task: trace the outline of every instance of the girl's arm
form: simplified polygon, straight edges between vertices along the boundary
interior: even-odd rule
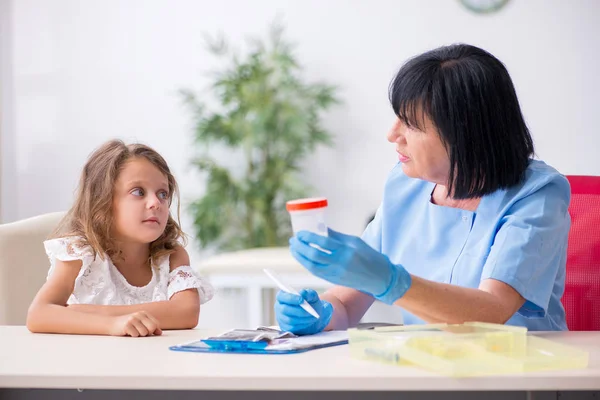
[[[38,292],[29,308],[26,323],[27,327],[31,332],[46,333],[98,334],[109,334],[109,327],[112,320],[109,316],[91,315],[75,311],[66,307],[66,302],[73,291],[75,280],[82,266],[82,260],[65,261],[56,260],[56,264],[53,272],[47,281]]]
[[[194,328],[198,323],[200,308],[200,300],[197,288],[180,291],[174,294],[169,300],[144,303],[133,305],[72,305],[68,307],[74,310],[100,316],[120,316],[137,312],[143,311],[152,315],[158,320],[159,324],[162,329],[187,329]],[[170,255],[170,270],[172,271],[181,266],[189,266],[190,262],[188,252],[182,247],[178,247],[174,253]]]
[[[40,333],[85,334],[144,336],[161,333],[158,323],[153,317],[144,313],[140,313],[118,317],[83,313],[66,306],[66,302],[73,291],[75,280],[82,266],[82,260],[63,261],[56,260],[55,268],[47,281],[42,287],[37,294],[28,310],[26,325],[31,332]]]

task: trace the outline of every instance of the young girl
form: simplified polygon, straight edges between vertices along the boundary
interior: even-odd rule
[[[201,304],[213,298],[213,290],[209,283],[196,276],[190,266],[189,256],[181,243],[186,241],[183,232],[168,210],[175,194],[179,202],[177,184],[164,159],[153,149],[141,144],[125,145],[121,140],[112,140],[103,145],[90,156],[83,170],[75,203],[51,236],[44,244],[51,264],[47,281],[40,290],[30,306],[27,318],[27,328],[33,332],[79,334],[94,334],[137,337],[162,334],[162,329],[187,329],[197,326]]]

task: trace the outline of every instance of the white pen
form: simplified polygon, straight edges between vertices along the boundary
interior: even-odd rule
[[[301,295],[297,291],[281,282],[270,269],[262,269],[265,273],[279,288],[281,290],[285,292],[297,295]],[[307,301],[303,299],[303,301],[299,306],[316,318],[320,317],[318,313],[314,309]]]

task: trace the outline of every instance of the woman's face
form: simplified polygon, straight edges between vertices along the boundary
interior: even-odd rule
[[[434,125],[427,117],[424,117],[424,131],[419,130],[415,127],[409,127],[397,118],[387,135],[388,141],[395,144],[404,173],[408,176],[432,182],[443,185],[447,185],[450,167],[449,157]]]

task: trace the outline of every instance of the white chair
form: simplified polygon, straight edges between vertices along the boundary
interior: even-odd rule
[[[274,271],[283,282],[297,289],[308,287],[316,289],[329,288],[331,284],[312,275],[307,271],[291,256],[287,247],[272,247],[270,248],[256,248],[221,254],[209,258],[197,266],[203,276],[207,276],[216,289],[242,289],[246,291],[247,301],[245,305],[249,326],[253,328],[263,325],[269,325],[273,323],[272,306],[273,290],[278,288],[263,272],[264,267]],[[270,295],[264,296],[266,290]]]
[[[27,310],[36,293],[45,282],[49,266],[49,262],[44,249],[43,242],[56,226],[64,215],[64,212],[55,212],[34,217],[7,224],[0,225],[0,325],[24,325],[26,321]]]

